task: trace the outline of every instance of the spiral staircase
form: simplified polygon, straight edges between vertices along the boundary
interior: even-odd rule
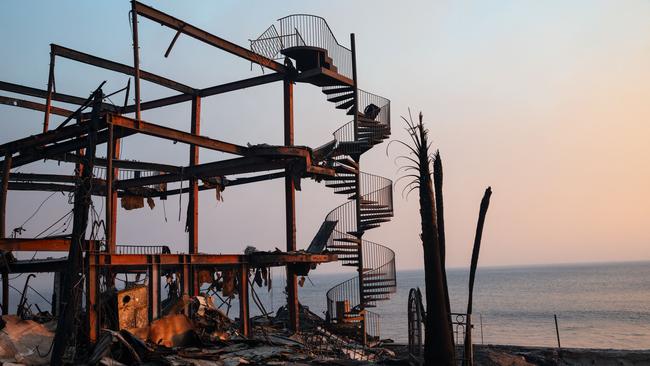
[[[292,66],[295,61],[296,81],[318,85],[335,108],[345,110],[353,119],[333,132],[334,139],[314,150],[314,159],[335,170],[336,176],[324,178],[325,185],[347,198],[346,202],[329,212],[308,251],[326,251],[337,254],[341,265],[353,267],[357,270],[357,276],[334,286],[326,293],[328,320],[333,329],[361,340],[365,344],[380,337],[379,315],[368,310],[377,306],[377,302],[389,299],[389,295],[396,291],[395,253],[388,247],[363,239],[364,233],[389,221],[393,215],[392,180],[360,171],[360,161],[361,155],[390,136],[390,100],[357,88],[354,42],[351,49],[340,45],[323,18],[311,15],[299,14],[278,19],[278,27],[272,25],[256,39],[251,41],[251,50],[269,59],[285,59],[285,64]]]

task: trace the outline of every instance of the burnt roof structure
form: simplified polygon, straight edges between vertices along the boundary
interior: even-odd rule
[[[148,277],[149,322],[160,316],[160,279],[165,271],[179,273],[180,292],[191,296],[200,293],[200,272],[233,271],[237,272],[242,334],[248,335],[248,277],[250,269],[273,266],[286,266],[290,328],[299,330],[297,286],[297,275],[305,274],[317,264],[336,260],[357,270],[357,276],[330,289],[326,296],[329,322],[347,329],[365,343],[368,336],[379,337],[378,316],[369,310],[396,290],[394,251],[363,239],[364,233],[390,220],[393,215],[392,181],[360,171],[361,155],[390,136],[390,100],[358,89],[354,33],[350,35],[350,47],[341,45],[323,18],[300,13],[282,18],[250,43],[249,50],[137,1],[132,1],[133,65],[125,65],[52,43],[48,87],[44,90],[0,81],[0,90],[43,99],[43,103],[0,95],[0,103],[44,112],[42,133],[0,144],[2,187],[0,197],[0,244],[5,264],[2,274],[3,314],[9,311],[8,289],[10,273],[57,272],[58,302],[52,307],[59,319],[52,355],[52,364],[59,364],[69,343],[70,332],[83,328],[90,342],[96,341],[100,327],[106,326],[106,314],[102,314],[101,291],[113,287],[116,273],[146,273]],[[272,179],[285,179],[286,252],[235,254],[206,254],[200,252],[198,240],[198,192],[257,182]],[[141,69],[139,63],[138,17],[143,17],[176,31],[167,55],[180,35],[188,36],[260,66],[264,73],[258,76],[202,89],[198,89]],[[283,86],[284,142],[282,146],[257,145],[243,146],[201,135],[201,98],[280,81]],[[189,196],[186,227],[189,235],[186,253],[172,254],[166,246],[119,245],[116,241],[117,204],[120,197],[123,207],[141,207],[144,200],[168,197],[185,193]],[[10,238],[5,227],[7,194],[9,190],[71,192],[74,196],[71,235],[40,238]],[[296,82],[318,86],[335,108],[343,110],[351,120],[333,132],[333,139],[315,148],[294,145],[293,86]],[[130,85],[120,91],[126,93],[123,107],[107,103],[101,85],[87,98],[55,92],[54,72],[56,58],[64,58],[131,76]],[[329,212],[308,248],[299,251],[296,240],[295,192],[304,178],[314,179],[346,197],[348,201]],[[188,145],[190,156],[188,164],[182,167],[156,162],[122,160],[119,153],[121,140],[137,134],[143,134]],[[187,102],[191,103],[190,131],[174,129],[141,118],[141,111]],[[11,173],[13,169],[41,160],[75,164],[74,174]],[[92,195],[105,198],[105,227],[88,235],[90,202]],[[178,92],[174,96],[141,101],[140,80],[144,80]],[[11,251],[43,251],[68,253],[64,259],[24,261],[11,259]],[[235,158],[208,162],[199,160],[199,148],[235,154]],[[52,126],[51,115],[64,116],[64,123]],[[75,111],[56,106],[57,102],[80,106]],[[135,95],[135,104],[127,104],[131,88]],[[176,189],[167,189],[167,184],[185,182]]]

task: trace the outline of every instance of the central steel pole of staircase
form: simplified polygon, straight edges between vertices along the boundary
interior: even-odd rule
[[[359,282],[359,295],[362,319],[361,326],[361,339],[364,346],[367,344],[366,319],[365,314],[365,304],[363,286],[364,282],[363,273],[363,248],[361,239],[358,244],[358,263],[357,267]],[[352,62],[352,69],[354,86],[354,102],[353,109],[354,131],[355,141],[359,141],[358,120],[359,107],[356,60],[355,33],[350,34]],[[356,235],[360,240],[363,234],[361,228],[361,199],[360,162],[361,152],[352,158],[357,162],[357,168],[355,173],[356,189],[355,195],[356,225]]]
[[[297,250],[296,239],[295,204],[295,187],[293,177],[290,175],[289,168],[285,172],[285,192],[286,224],[286,249],[288,252]],[[289,313],[289,328],[293,331],[299,331],[299,308],[297,292],[297,277],[294,271],[288,265],[286,269],[287,277],[287,305]],[[293,95],[293,83],[286,78],[283,83],[284,97],[284,146],[292,146],[294,143]]]

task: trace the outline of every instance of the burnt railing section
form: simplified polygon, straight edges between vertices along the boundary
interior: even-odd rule
[[[295,29],[293,33],[280,35],[275,25],[271,25],[267,30],[260,35],[256,40],[249,40],[251,50],[256,53],[269,59],[276,60],[282,59],[285,57],[280,53],[284,49],[301,46],[306,46],[306,44],[300,33]]]
[[[337,68],[339,74],[351,79],[353,78],[352,65],[352,53],[350,49],[340,44],[337,40],[326,21],[323,17],[305,14],[294,14],[278,19],[278,26],[273,25],[266,30],[256,39],[251,41],[251,50],[267,58],[276,59],[280,58],[280,52],[284,49],[297,46],[307,46],[325,49]]]
[[[134,254],[139,255],[162,254],[171,254],[170,248],[168,246],[160,245],[116,245],[116,250],[117,254]]]

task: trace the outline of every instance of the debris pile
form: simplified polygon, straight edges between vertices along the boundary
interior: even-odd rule
[[[323,364],[346,365],[362,364],[366,361],[376,362],[395,356],[393,352],[381,347],[365,348],[353,340],[335,335],[327,330],[325,321],[301,305],[300,311],[303,332],[292,334],[285,327],[287,320],[287,310],[281,307],[277,312],[277,316],[264,315],[252,318],[253,335],[246,339],[239,334],[237,322],[230,320],[225,314],[215,307],[210,297],[197,296],[187,301],[182,299],[178,302],[189,307],[189,317],[182,313],[165,315],[151,324],[145,336],[141,329],[136,332],[125,329],[118,331],[104,330],[89,359],[89,364],[116,365],[148,364],[153,365],[317,365]],[[183,306],[174,307],[182,310]]]

